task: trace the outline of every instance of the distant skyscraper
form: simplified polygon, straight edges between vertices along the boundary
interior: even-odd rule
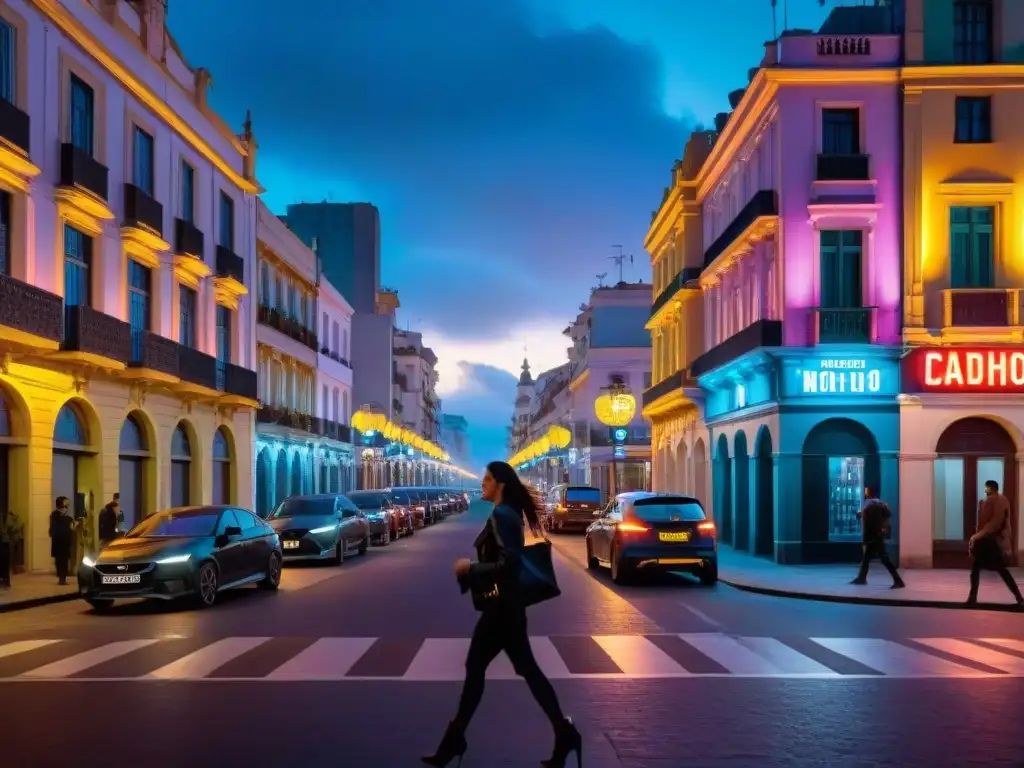
[[[377,292],[380,287],[381,266],[380,257],[380,225],[378,208],[369,203],[301,203],[288,206],[286,215],[282,218],[293,232],[311,248],[316,240],[316,250],[325,276],[342,294],[357,313],[374,313],[376,306]]]

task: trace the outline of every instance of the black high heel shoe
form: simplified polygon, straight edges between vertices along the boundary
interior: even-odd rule
[[[540,763],[545,768],[564,768],[566,762],[570,755],[575,753],[577,758],[577,768],[582,768],[582,737],[568,716],[556,729],[556,739],[552,757]]]
[[[464,728],[454,721],[449,724],[435,753],[421,758],[423,764],[440,768],[444,768],[453,760],[457,760],[457,765],[461,766],[462,760],[468,746],[466,741]]]

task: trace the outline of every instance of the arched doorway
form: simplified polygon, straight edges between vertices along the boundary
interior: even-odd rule
[[[289,496],[288,479],[288,456],[285,448],[280,448],[277,455],[275,477],[276,481],[273,496],[275,505],[284,499]]]
[[[330,491],[336,493],[343,492],[340,482],[340,476],[339,467],[336,463],[332,463],[329,470],[330,480],[330,486],[329,484]]]
[[[858,559],[860,555],[861,529],[858,517],[867,489],[875,491],[892,506],[898,496],[897,488],[880,488],[880,465],[876,438],[863,424],[846,418],[832,418],[819,423],[808,434],[803,444],[802,473],[802,518],[801,527],[805,562]]]
[[[76,403],[68,402],[60,410],[55,421],[54,434],[51,491],[51,500],[64,495],[69,499],[73,511],[77,514],[80,510],[76,508],[76,495],[80,489],[79,476],[82,470],[82,461],[90,451],[91,441],[84,415]]]
[[[735,507],[735,521],[734,548],[739,551],[750,551],[750,461],[746,434],[741,430],[736,433],[734,440],[734,449],[733,470],[735,482],[733,495]]]
[[[718,440],[713,471],[713,476],[715,485],[714,498],[716,512],[715,516],[718,522],[721,542],[731,545],[733,540],[732,468],[729,453],[728,438],[721,434]]]
[[[933,567],[968,567],[967,542],[977,529],[979,501],[984,498],[984,483],[992,479],[999,484],[1001,492],[1009,499],[1012,511],[1016,509],[1017,486],[1015,457],[1017,450],[1015,441],[1003,426],[990,418],[970,417],[955,422],[946,428],[937,441],[933,493]],[[1017,517],[1014,513],[1011,517],[1013,540],[1017,541]]]
[[[191,441],[184,422],[179,422],[172,436],[171,449],[171,507],[189,506],[192,502],[192,479],[193,467]]]
[[[699,438],[694,445],[693,455],[694,487],[694,496],[699,499],[704,507],[707,508],[707,480],[706,476],[707,466],[707,455],[705,443],[702,438]]]
[[[128,531],[140,522],[147,514],[153,511],[148,505],[148,470],[152,455],[151,445],[140,415],[132,412],[126,418],[122,425],[119,438],[119,480],[117,490],[120,494],[120,507],[124,520],[122,529]]]
[[[271,457],[269,448],[264,447],[258,454],[256,465],[256,492],[257,514],[262,518],[267,518],[273,506]]]
[[[755,531],[754,554],[761,556],[774,557],[774,471],[773,448],[771,434],[767,427],[761,427],[755,447],[756,497],[753,501],[755,512]]]
[[[230,438],[223,426],[216,430],[213,441],[212,460],[212,504],[227,505],[232,503],[231,482],[231,470],[232,466]]]

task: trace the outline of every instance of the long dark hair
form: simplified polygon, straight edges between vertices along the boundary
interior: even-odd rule
[[[533,487],[522,482],[514,468],[506,462],[494,461],[487,465],[487,469],[498,484],[503,484],[502,497],[502,503],[523,515],[532,531],[538,535],[541,530],[541,526],[539,514],[543,506],[543,500],[539,492]]]

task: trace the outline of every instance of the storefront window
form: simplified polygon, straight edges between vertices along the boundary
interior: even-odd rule
[[[963,508],[964,502],[964,460],[960,458],[938,458],[934,464],[934,540],[962,541],[965,537]]]
[[[865,461],[863,457],[828,457],[829,489],[829,541],[852,541],[859,540],[861,532],[858,514],[863,504],[864,494],[864,477]]]

